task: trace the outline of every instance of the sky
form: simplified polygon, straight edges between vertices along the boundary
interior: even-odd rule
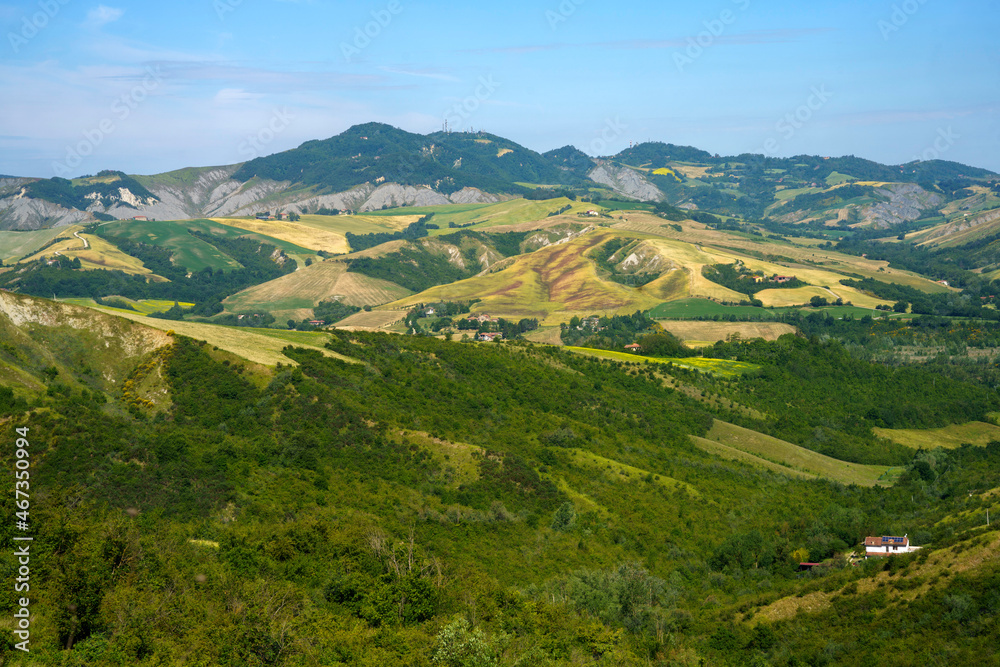
[[[783,157],[801,154],[854,155],[890,164],[938,158],[1000,171],[1000,14],[994,0],[841,0],[808,3],[779,0],[637,0],[625,3],[602,0],[509,0],[504,3],[448,3],[425,0],[334,1],[330,0],[176,0],[170,3],[72,0],[0,2],[0,174],[68,178],[110,169],[150,175],[185,167],[233,164],[333,136],[358,123],[380,121],[416,133],[480,128],[541,152],[571,144],[594,156],[609,155],[647,140],[694,146],[723,156],[749,152]]]

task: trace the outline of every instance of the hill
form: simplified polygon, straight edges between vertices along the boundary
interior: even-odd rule
[[[755,343],[760,374],[709,378],[690,369],[605,361],[545,346],[473,344],[372,333],[284,334],[283,347],[256,361],[241,357],[239,335],[278,336],[199,324],[216,342],[156,330],[112,315],[0,291],[0,433],[31,453],[16,459],[13,446],[0,455],[5,466],[27,458],[31,482],[29,528],[16,534],[31,537],[30,646],[34,659],[71,664],[184,664],[194,654],[209,664],[351,663],[439,665],[450,655],[499,664],[725,664],[815,662],[828,653],[854,663],[860,655],[892,649],[917,664],[943,652],[965,658],[988,654],[997,624],[995,530],[983,530],[982,513],[997,506],[997,445],[920,453],[908,460],[896,486],[871,488],[785,474],[703,452],[690,439],[713,437],[712,423],[726,408],[694,393],[738,391],[743,404],[762,415],[789,398],[771,394],[797,372],[828,366],[780,356],[794,349],[829,360],[838,383],[815,381],[815,390],[833,402],[809,398],[808,419],[840,419],[840,402],[870,389],[871,368],[819,341]],[[905,533],[925,548],[915,556],[846,568],[846,554],[868,535]],[[922,401],[991,388],[966,382],[945,383],[936,397],[923,376],[899,373],[898,388]],[[866,635],[842,619],[860,616],[882,631]],[[804,576],[795,572],[802,560],[829,564]],[[10,619],[19,607],[8,594],[0,600]],[[920,641],[902,648],[907,633],[919,631]],[[0,652],[15,655],[13,633]]]
[[[369,123],[352,127],[340,135],[321,141],[310,141],[291,151],[251,160],[234,173],[233,178],[244,182],[256,177],[318,186],[334,191],[344,191],[368,182],[386,182],[407,185],[431,185],[437,191],[448,194],[470,187],[491,191],[508,192],[514,182],[544,183],[559,182],[561,173],[540,155],[506,139],[485,133],[436,133],[425,136],[411,133],[380,123]]]

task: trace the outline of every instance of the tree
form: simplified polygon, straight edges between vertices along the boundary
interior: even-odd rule
[[[895,303],[893,307],[894,312],[901,313],[906,313],[909,306],[908,302],[901,300]]]
[[[824,297],[817,296],[813,296],[810,300],[810,305],[815,308],[821,307],[829,305],[828,300]]]

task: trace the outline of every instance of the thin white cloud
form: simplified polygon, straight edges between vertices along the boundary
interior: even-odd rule
[[[119,20],[124,13],[123,9],[109,7],[104,5],[99,5],[98,7],[90,10],[87,15],[85,26],[92,28],[99,28],[105,25]]]
[[[452,75],[446,74],[436,70],[426,69],[416,70],[385,66],[381,66],[377,69],[388,73],[421,78],[426,78],[451,82],[461,82],[461,79]]]
[[[648,40],[639,39],[583,43],[558,43],[540,44],[505,47],[490,47],[464,50],[463,52],[480,54],[493,53],[519,54],[553,50],[602,48],[618,50],[658,50],[683,48],[689,46],[691,37],[685,36],[674,39]],[[713,39],[713,44],[725,44],[734,46],[780,44],[798,41],[824,33],[831,32],[834,28],[807,28],[805,29],[784,29],[758,30],[719,36]]]
[[[225,88],[220,90],[213,98],[213,102],[219,105],[240,104],[259,99],[264,95],[251,93],[245,90],[236,88]]]

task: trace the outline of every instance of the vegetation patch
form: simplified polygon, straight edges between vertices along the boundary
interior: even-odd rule
[[[1000,442],[1000,425],[976,421],[964,424],[955,424],[935,429],[898,429],[874,428],[874,433],[878,436],[899,444],[916,449],[933,449],[939,447],[950,449],[957,448],[967,444],[978,446],[985,446],[993,442]]]

